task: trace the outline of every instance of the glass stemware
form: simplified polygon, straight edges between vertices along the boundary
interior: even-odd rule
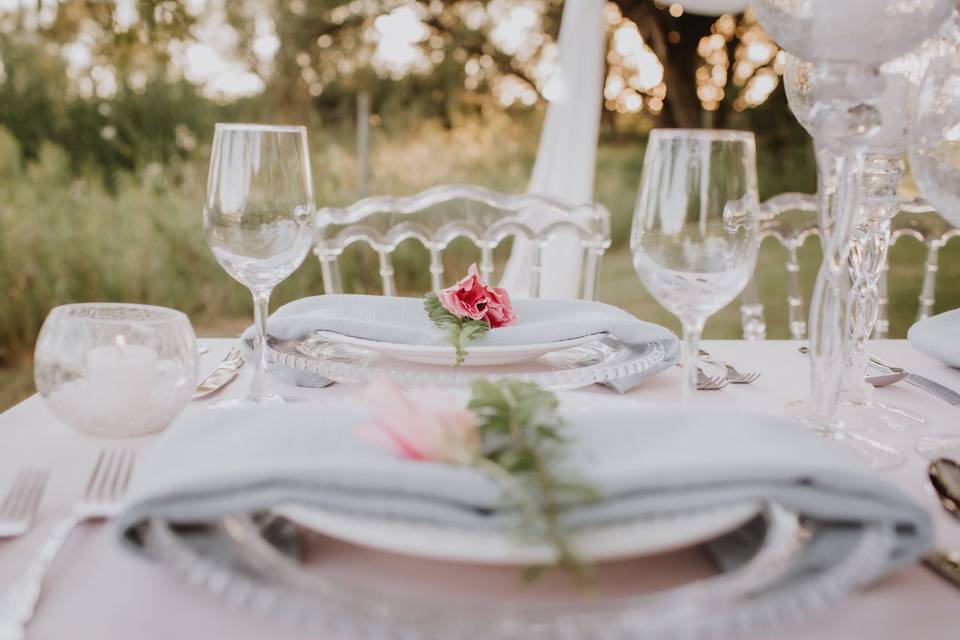
[[[873,388],[864,381],[869,362],[868,340],[876,325],[879,308],[879,283],[885,268],[890,241],[892,217],[899,211],[898,185],[903,172],[902,156],[907,146],[907,114],[911,96],[921,79],[932,51],[944,36],[940,32],[912,51],[879,67],[885,84],[877,102],[881,123],[878,131],[867,143],[860,188],[861,196],[856,215],[847,264],[850,288],[847,310],[847,346],[840,392],[840,412],[849,429],[860,431],[872,431],[886,429],[902,430],[924,423],[923,417],[909,410],[876,400]],[[810,133],[814,133],[811,114],[816,99],[811,90],[811,77],[817,65],[788,54],[784,74],[784,84],[790,108],[802,126]]]
[[[960,48],[955,44],[932,61],[925,75],[916,99],[910,135],[910,159],[911,169],[922,194],[938,211],[943,217],[956,226],[960,226]]]
[[[754,7],[763,26],[787,53],[818,63],[809,80],[813,104],[809,115],[818,163],[819,220],[824,253],[810,305],[811,399],[788,405],[788,412],[806,425],[853,447],[873,468],[888,468],[902,463],[903,456],[891,448],[850,433],[838,411],[849,333],[847,329],[849,290],[848,261],[861,194],[864,159],[870,139],[880,131],[882,113],[878,106],[885,84],[878,67],[887,60],[905,54],[931,35],[949,14],[953,4],[947,0],[847,0],[839,3],[834,0],[756,0]]]
[[[960,226],[960,44],[960,30],[956,18],[950,25],[952,37],[946,40],[927,70],[916,98],[912,116],[909,153],[911,169],[922,194],[938,211],[942,216],[954,225]],[[955,456],[960,452],[960,435],[947,434],[922,438],[917,443],[917,450],[926,457]]]
[[[644,285],[658,301],[681,321],[683,328],[684,401],[689,401],[697,385],[697,356],[700,337],[707,318],[730,302],[742,291],[754,269],[758,246],[758,199],[754,137],[752,133],[736,131],[658,129],[652,131],[647,146],[631,236],[631,247],[635,269]]]
[[[254,376],[248,395],[242,400],[219,403],[225,405],[252,403],[281,403],[285,400],[271,390],[266,370],[266,321],[269,311],[269,298],[273,288],[296,270],[309,252],[314,236],[314,198],[305,127],[299,126],[275,126],[248,124],[216,124],[206,200],[203,210],[204,225],[207,242],[219,263],[229,275],[249,289],[253,295],[255,325],[257,332],[255,343]]]

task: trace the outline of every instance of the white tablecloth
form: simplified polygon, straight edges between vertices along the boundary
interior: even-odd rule
[[[28,637],[37,640],[60,640],[69,638],[126,639],[216,638],[293,640],[302,634],[232,608],[183,584],[165,568],[150,563],[121,550],[105,526],[88,524],[77,530],[50,574],[46,590]],[[0,587],[7,586],[26,565],[56,519],[79,493],[99,450],[105,446],[129,445],[146,452],[154,439],[150,437],[127,441],[107,440],[81,435],[60,424],[35,396],[0,415],[0,493],[4,492],[18,469],[25,466],[47,468],[53,472],[36,526],[30,534],[12,541],[0,541]],[[784,639],[956,640],[960,635],[960,592],[919,566],[895,574],[874,587],[839,604],[822,617],[769,636]],[[745,370],[762,372],[762,378],[750,385],[731,385],[719,392],[697,392],[696,401],[702,407],[738,406],[780,414],[786,401],[806,395],[808,369],[794,342],[707,341],[703,348]],[[909,432],[889,433],[878,438],[908,453],[909,463],[889,475],[930,509],[935,516],[940,547],[960,549],[960,523],[941,512],[925,481],[925,461],[912,451],[917,436],[960,430],[960,409],[904,383],[878,391],[883,400],[923,413],[931,424]],[[872,344],[876,355],[960,390],[960,372],[933,361],[912,349],[905,341],[882,341]],[[644,383],[630,396],[653,404],[672,403],[679,399],[680,370],[676,367]],[[206,340],[211,352],[201,358],[201,372],[212,370],[233,343],[226,340]],[[247,386],[248,367],[243,376],[224,392],[224,397],[241,394]],[[296,390],[300,395],[341,393],[341,386],[323,390]],[[199,410],[203,403],[195,403],[187,410]],[[594,386],[595,393],[612,393]]]

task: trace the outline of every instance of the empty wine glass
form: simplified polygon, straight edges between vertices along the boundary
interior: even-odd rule
[[[947,45],[929,65],[915,101],[911,125],[909,154],[911,169],[922,194],[952,224],[960,227],[960,48],[955,41]],[[922,437],[917,443],[917,450],[924,456],[952,456],[960,452],[960,435],[949,435]],[[960,30],[954,22],[955,35]]]
[[[203,210],[206,239],[219,263],[229,275],[249,288],[254,298],[254,314],[257,337],[255,344],[254,378],[246,399],[219,404],[282,403],[284,399],[271,391],[266,372],[266,321],[269,311],[269,297],[274,287],[297,269],[309,252],[314,236],[314,199],[305,127],[299,126],[274,126],[251,124],[216,124],[206,200]]]
[[[684,371],[683,398],[688,403],[697,385],[697,356],[700,337],[707,318],[730,302],[742,291],[754,269],[758,246],[758,200],[754,135],[750,132],[706,130],[658,129],[651,132],[646,152],[631,236],[631,247],[635,269],[644,285],[658,301],[682,322],[684,337],[683,367]]]
[[[850,433],[846,422],[838,412],[848,342],[847,317],[850,294],[848,264],[857,213],[860,207],[865,156],[869,141],[880,131],[885,80],[878,67],[884,62],[909,52],[937,30],[949,15],[955,2],[948,0],[755,0],[753,6],[762,25],[784,51],[818,64],[811,76],[810,130],[814,137],[818,168],[819,223],[824,255],[811,299],[809,322],[811,398],[788,405],[788,413],[809,427],[852,447],[874,468],[891,468],[903,463],[904,457],[894,449]]]
[[[909,97],[921,80],[932,50],[943,40],[943,34],[939,32],[912,51],[879,67],[885,86],[877,101],[881,121],[879,129],[867,142],[860,182],[860,203],[855,215],[852,239],[847,263],[850,287],[846,316],[847,332],[845,367],[840,390],[838,413],[847,428],[858,431],[901,430],[925,423],[924,417],[907,409],[878,400],[871,385],[864,381],[869,363],[868,340],[877,322],[880,305],[880,281],[884,271],[891,235],[891,220],[901,207],[898,188],[903,166],[901,157],[906,150]],[[787,54],[784,75],[784,86],[790,108],[801,125],[812,135],[816,134],[811,113],[818,97],[813,92],[813,81],[818,63],[805,61]]]
[[[938,211],[946,219],[956,226],[960,226],[960,51],[953,49],[934,59],[929,66],[915,101],[910,139],[910,167],[922,194]]]

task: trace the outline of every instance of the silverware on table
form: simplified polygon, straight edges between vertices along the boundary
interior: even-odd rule
[[[237,375],[244,362],[243,356],[238,347],[233,347],[215,371],[202,380],[197,387],[193,395],[193,399],[203,398],[223,388],[234,379]]]
[[[204,345],[198,345],[197,347],[197,351],[198,355],[203,355],[207,353],[208,353],[209,349]]]
[[[960,589],[960,551],[955,550],[945,551],[937,550],[926,555],[922,561],[924,565],[953,586]]]
[[[943,509],[955,518],[960,519],[960,464],[953,460],[946,458],[941,458],[930,463],[928,467],[928,478]],[[936,550],[923,558],[923,565],[954,586],[960,589],[960,551],[954,550]]]
[[[943,508],[955,518],[960,519],[960,463],[947,458],[940,458],[930,463],[928,467],[928,478]]]
[[[108,519],[116,515],[133,470],[135,455],[130,449],[105,449],[100,452],[83,494],[72,506],[70,510],[55,527],[25,571],[7,592],[0,596],[0,638],[7,640],[24,638],[26,627],[33,617],[42,592],[43,582],[50,568],[75,527],[82,522]]]
[[[697,371],[697,390],[707,390],[709,391],[722,389],[730,382],[726,376],[719,376],[713,377],[707,376],[698,366]]]
[[[901,372],[905,373],[905,381],[934,395],[953,405],[960,405],[960,393],[957,392],[929,378],[908,372],[899,367],[895,367],[881,360],[872,354],[870,360],[872,364],[879,368],[884,369],[892,373],[897,373]]]
[[[760,377],[760,373],[752,372],[741,373],[729,363],[716,359],[704,350],[699,349],[699,357],[706,362],[725,369],[727,379],[729,383],[738,384],[750,384]]]
[[[875,387],[882,387],[891,385],[904,380],[943,399],[952,404],[960,404],[960,395],[946,387],[936,382],[918,375],[910,373],[901,368],[890,365],[871,355],[870,360],[874,368],[887,372],[879,375],[865,377],[864,381]],[[801,346],[798,350],[805,355],[809,355],[809,347]]]
[[[907,377],[907,373],[901,370],[899,371],[892,371],[888,373],[871,376],[865,376],[864,381],[871,385],[878,388],[892,385],[903,380]]]
[[[14,481],[0,505],[0,538],[15,537],[27,532],[31,526],[49,477],[49,472],[45,470],[27,469],[21,469],[17,474]]]

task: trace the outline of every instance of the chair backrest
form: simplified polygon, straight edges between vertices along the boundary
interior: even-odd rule
[[[798,251],[811,236],[819,236],[817,217],[818,200],[814,194],[785,193],[773,197],[763,203],[761,213],[761,238],[773,238],[785,248],[787,253],[786,269],[788,328],[792,339],[805,339],[807,331],[807,317],[800,284],[800,265]],[[902,202],[899,211],[892,221],[891,246],[904,236],[913,237],[925,246],[926,252],[917,319],[928,317],[932,312],[935,300],[936,277],[940,249],[952,238],[960,235],[960,230],[945,220],[927,203],[921,200]],[[744,338],[750,340],[766,338],[766,321],[755,283],[751,281],[742,295],[741,318]],[[890,268],[887,263],[879,285],[880,295],[878,320],[873,335],[876,339],[886,337],[889,330],[887,284],[886,271]]]
[[[392,255],[402,241],[413,238],[429,251],[429,271],[433,291],[449,285],[444,273],[443,252],[456,238],[466,238],[480,250],[480,275],[488,282],[493,281],[494,249],[508,236],[524,237],[532,243],[532,293],[539,295],[542,270],[543,248],[551,236],[559,232],[575,234],[583,248],[581,294],[583,299],[596,299],[600,258],[610,246],[610,213],[601,205],[592,203],[570,205],[545,196],[533,194],[509,195],[472,185],[445,185],[432,188],[410,197],[383,196],[366,198],[344,208],[322,208],[317,214],[317,235],[314,252],[320,261],[325,293],[341,293],[343,288],[338,261],[346,247],[358,242],[365,243],[378,255],[382,287],[384,295],[397,295]]]

